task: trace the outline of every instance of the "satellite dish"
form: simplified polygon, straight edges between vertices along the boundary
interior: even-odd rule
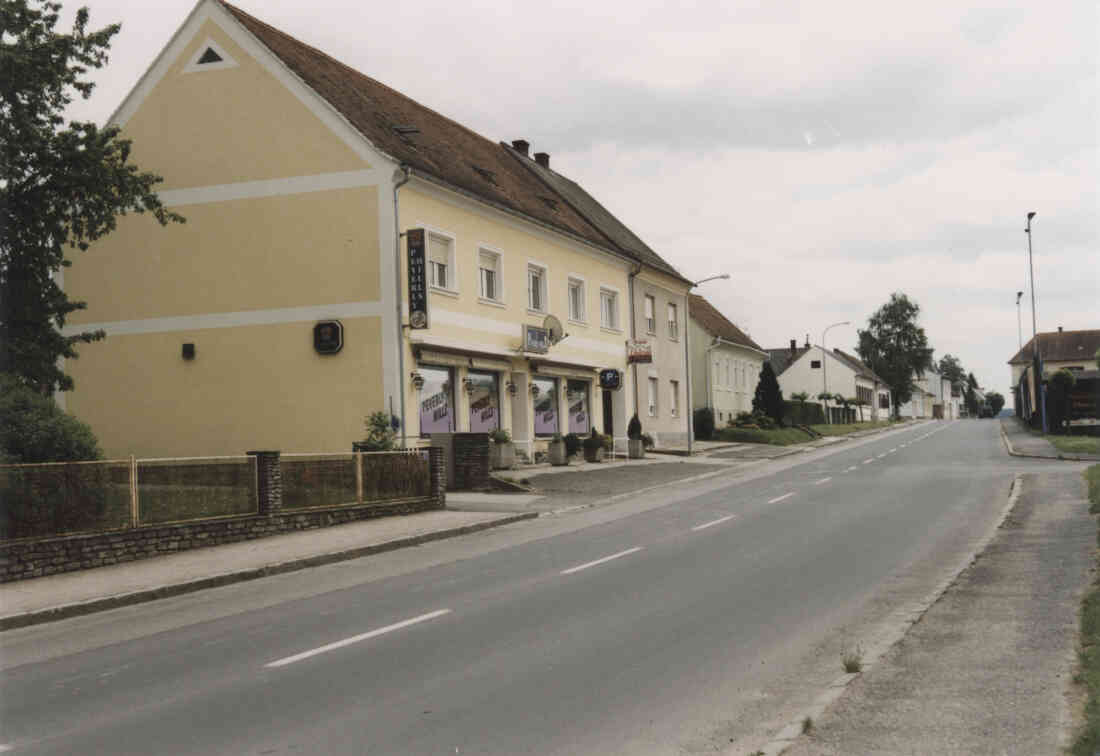
[[[544,319],[543,326],[547,331],[550,344],[553,345],[561,341],[567,334],[564,333],[563,327],[559,319],[552,315],[547,315]]]

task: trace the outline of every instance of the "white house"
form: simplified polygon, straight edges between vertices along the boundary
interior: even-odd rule
[[[822,393],[860,400],[865,408],[851,407],[846,411],[831,401],[827,402],[830,422],[851,422],[872,420],[889,417],[892,408],[890,393],[884,380],[856,357],[838,349],[827,351],[819,346],[811,346],[808,341],[800,348],[793,338],[787,348],[768,349],[769,359],[777,375],[784,398],[790,398],[794,393],[805,392],[813,402]]]
[[[689,294],[693,408],[709,407],[713,409],[716,424],[722,426],[741,412],[751,412],[753,400],[762,366],[768,355],[759,345],[701,296]]]

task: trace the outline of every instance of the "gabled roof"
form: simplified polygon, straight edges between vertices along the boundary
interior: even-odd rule
[[[781,348],[771,348],[763,350],[769,355],[768,361],[772,364],[773,370],[777,376],[781,375],[787,368],[807,352],[817,347],[806,346],[796,347],[793,351],[789,347]]]
[[[1088,363],[1093,361],[1096,350],[1100,348],[1100,330],[1080,330],[1076,331],[1064,331],[1038,333],[1039,350],[1043,361],[1065,361],[1082,360]],[[1026,364],[1031,362],[1033,337],[1010,359],[1008,364]]]
[[[690,316],[709,334],[729,342],[763,352],[762,348],[703,297],[695,294],[689,294]]]
[[[609,251],[682,278],[678,273],[576,184],[547,169],[545,177],[514,155],[512,149],[486,138],[318,50],[265,23],[229,3],[219,0],[222,6],[308,86],[331,105],[378,150],[421,175]]]
[[[843,351],[838,348],[834,348],[834,356],[846,363],[855,370],[857,375],[881,384],[886,385],[886,381],[879,376],[868,366],[856,357]]]

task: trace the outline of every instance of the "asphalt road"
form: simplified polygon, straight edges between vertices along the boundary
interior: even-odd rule
[[[839,654],[872,634],[893,608],[934,586],[998,520],[1015,471],[1052,464],[1011,458],[1003,452],[994,422],[936,422],[764,465],[735,479],[721,476],[647,494],[609,507],[383,558],[373,558],[0,635],[0,749],[21,754],[282,754],[289,753],[408,754],[612,754],[716,752],[746,753],[840,672]]]

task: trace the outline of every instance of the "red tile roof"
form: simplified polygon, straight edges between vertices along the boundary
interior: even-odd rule
[[[1095,366],[1095,355],[1100,346],[1100,330],[1042,332],[1038,334],[1039,351],[1044,361],[1069,361],[1080,360],[1086,363],[1086,367]],[[1026,364],[1031,362],[1033,337],[1009,360],[1009,364]]]
[[[671,266],[643,244],[632,247],[615,240],[607,230],[616,230],[610,223],[584,216],[572,203],[559,196],[552,184],[542,180],[511,154],[511,148],[492,141],[254,17],[229,3],[221,2],[228,12],[314,91],[336,109],[379,151],[423,176],[617,254],[679,275]]]
[[[690,316],[708,333],[725,341],[744,346],[763,352],[762,348],[703,297],[695,294],[689,294]]]

